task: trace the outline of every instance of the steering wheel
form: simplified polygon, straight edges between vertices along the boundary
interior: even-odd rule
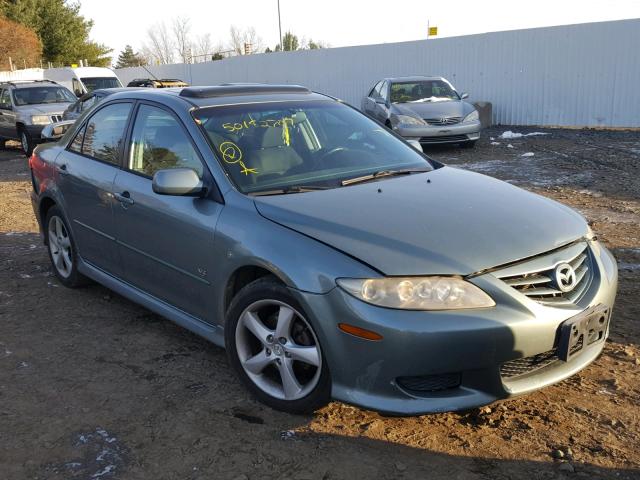
[[[341,147],[336,147],[331,149],[327,152],[322,155],[318,160],[318,163],[325,165],[328,163],[330,164],[330,159],[328,162],[328,159],[335,157],[341,153],[349,151],[350,149],[340,146]]]

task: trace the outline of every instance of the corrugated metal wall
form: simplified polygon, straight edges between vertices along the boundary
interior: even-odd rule
[[[227,82],[256,82],[300,84],[343,99],[356,106],[375,81],[386,76],[421,74],[441,75],[449,79],[460,92],[470,92],[472,101],[489,101],[493,103],[493,123],[519,125],[640,127],[640,19],[521,30],[409,42],[234,57],[220,61],[190,65],[169,65],[150,67],[157,77],[180,78],[194,85],[203,85]],[[149,77],[142,67],[116,71],[124,84],[136,77]]]

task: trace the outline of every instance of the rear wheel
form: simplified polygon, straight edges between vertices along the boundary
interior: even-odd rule
[[[47,213],[45,223],[45,232],[50,260],[55,274],[59,281],[64,285],[71,288],[79,287],[88,283],[88,279],[77,270],[77,250],[66,221],[63,216],[58,207],[53,206]]]
[[[27,157],[30,157],[35,147],[35,143],[32,138],[28,131],[24,128],[20,128],[19,133],[20,140],[22,149],[24,153]]]
[[[227,314],[225,328],[225,339],[229,361],[250,391],[261,401],[273,408],[293,413],[310,412],[326,404],[330,398],[330,376],[318,337],[299,304],[286,288],[271,276],[256,280],[243,288],[233,300]]]

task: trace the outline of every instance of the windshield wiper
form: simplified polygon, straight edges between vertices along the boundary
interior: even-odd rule
[[[296,186],[286,187],[278,189],[249,192],[248,195],[253,196],[262,196],[277,195],[290,194],[310,192],[314,191],[325,190],[331,188],[327,186],[299,185],[301,186]]]
[[[353,178],[344,180],[341,183],[342,186],[352,185],[378,179],[384,177],[396,176],[403,175],[409,175],[415,173],[420,173],[432,171],[432,169],[419,169],[415,168],[413,169],[391,170],[382,170],[358,177]]]

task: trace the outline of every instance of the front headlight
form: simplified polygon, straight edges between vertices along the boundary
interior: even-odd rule
[[[396,124],[413,125],[423,126],[425,122],[422,119],[415,117],[407,115],[396,115],[395,118],[396,120]]]
[[[477,110],[475,110],[469,114],[464,118],[463,123],[468,123],[475,122],[479,120],[479,114]]]
[[[398,277],[371,279],[361,279],[343,278],[337,280],[337,284],[348,293],[365,302],[375,305],[389,308],[411,310],[447,310],[491,307],[495,306],[495,302],[486,293],[476,286],[460,278],[454,277],[428,276],[430,277]]]
[[[46,125],[52,122],[49,116],[43,115],[37,115],[31,117],[31,123],[34,125]]]

